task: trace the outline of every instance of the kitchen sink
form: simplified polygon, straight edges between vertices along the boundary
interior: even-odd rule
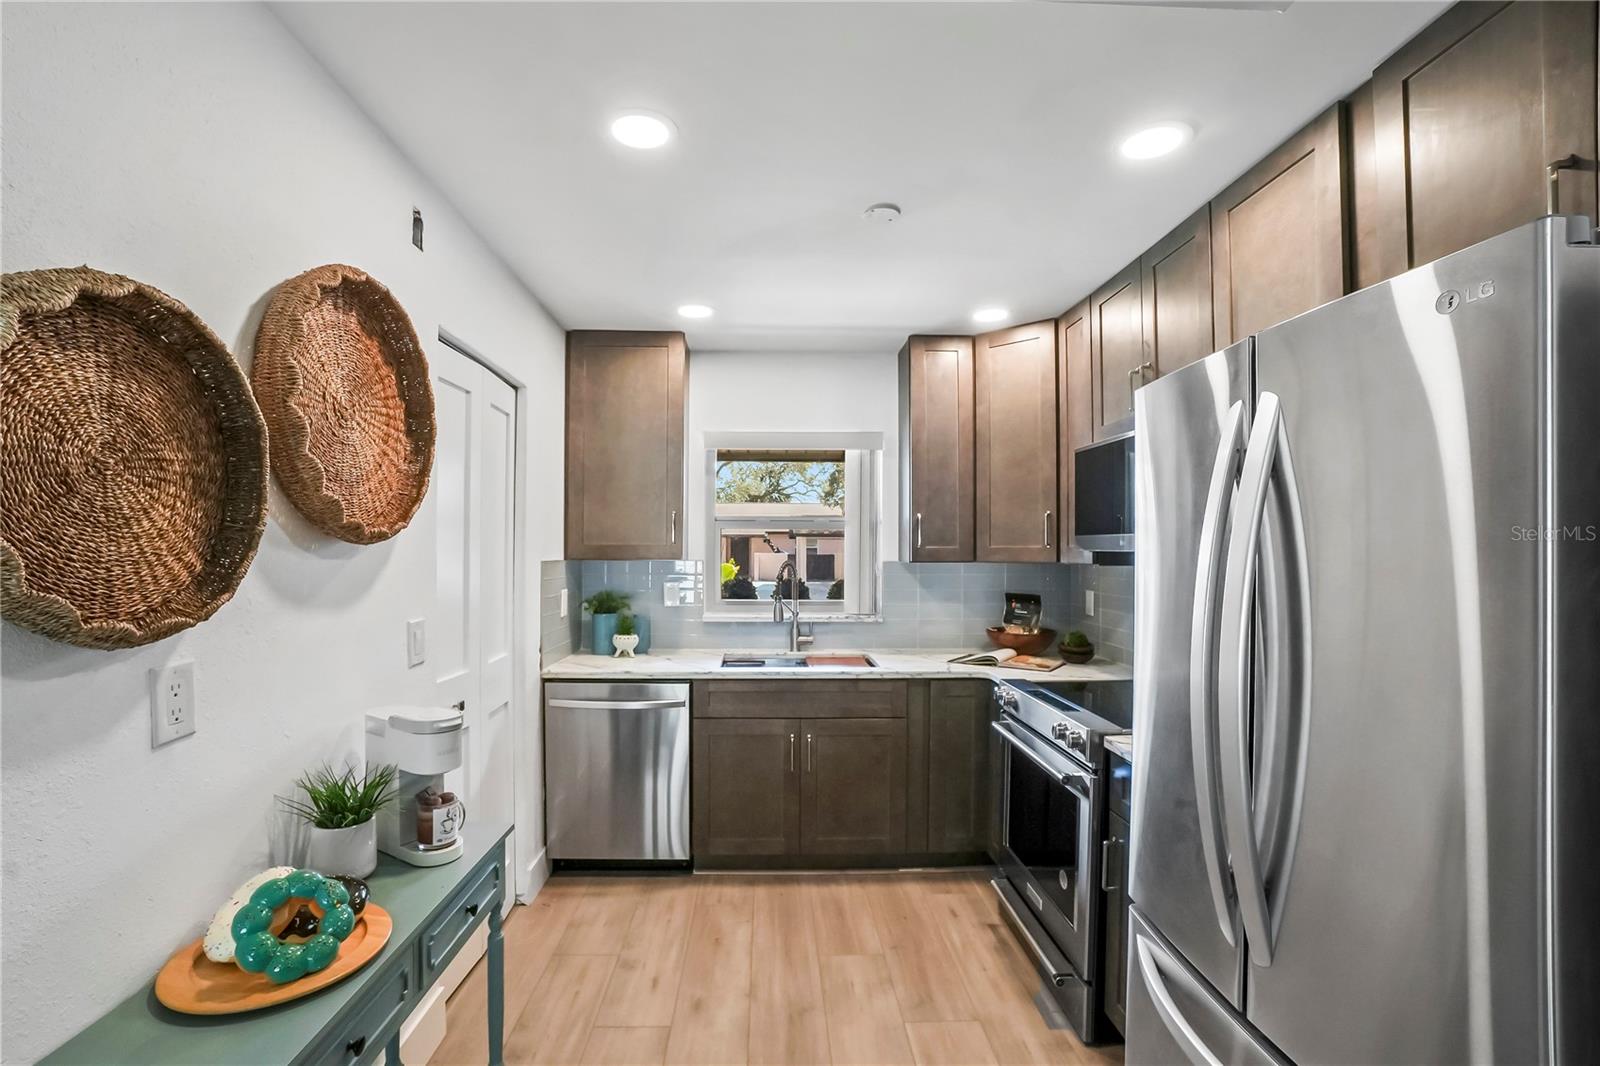
[[[743,655],[730,653],[723,656],[721,664],[724,668],[787,669],[820,666],[875,668],[878,664],[869,656],[857,654],[833,655],[823,654],[801,655],[767,655],[755,654]]]

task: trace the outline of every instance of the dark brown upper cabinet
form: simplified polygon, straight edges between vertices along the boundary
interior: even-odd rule
[[[975,339],[976,559],[982,561],[1054,561],[1057,557],[1057,432],[1056,323],[1050,320],[984,334]]]
[[[565,555],[570,559],[670,559],[683,557],[685,397],[687,349],[683,333],[576,331],[568,333],[567,359]]]
[[[1595,217],[1597,110],[1596,67],[1596,3],[1524,3],[1458,3],[1379,66],[1373,77],[1373,136],[1381,268],[1375,281],[1426,263],[1546,214],[1549,164],[1576,154],[1582,166],[1557,173],[1560,212]]]
[[[1210,207],[1213,274],[1214,346],[1220,348],[1345,294],[1347,277],[1343,145],[1343,104],[1337,104],[1266,157],[1212,201]]]
[[[1206,204],[1140,257],[1143,328],[1146,362],[1152,366],[1146,381],[1179,369],[1213,352],[1213,304],[1210,207]]]
[[[1094,418],[1093,374],[1091,366],[1090,305],[1086,300],[1057,320],[1058,377],[1060,388],[1058,401],[1059,427],[1058,482],[1060,545],[1058,559],[1063,562],[1087,562],[1088,554],[1075,546],[1073,537],[1075,450],[1093,442]]]
[[[972,337],[912,336],[900,352],[901,500],[901,559],[911,561],[971,561],[975,560],[974,507],[974,350]]]
[[[1154,379],[1154,363],[1147,355],[1144,340],[1143,294],[1140,264],[1136,261],[1116,275],[1091,297],[1089,303],[1089,333],[1093,382],[1092,436],[1097,440],[1132,429],[1132,392],[1145,381]]]

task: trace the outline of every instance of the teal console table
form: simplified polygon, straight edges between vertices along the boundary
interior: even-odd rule
[[[479,925],[488,922],[488,1047],[491,1066],[503,1064],[504,958],[501,911],[506,891],[503,875],[507,830],[468,829],[462,858],[434,868],[414,867],[384,855],[369,882],[372,900],[391,914],[392,935],[378,956],[348,979],[296,1001],[256,1012],[223,1016],[192,1016],[167,1010],[154,997],[153,980],[41,1061],[52,1064],[145,1064],[347,1066],[375,1061],[381,1048],[389,1065],[399,1066],[399,1026]]]

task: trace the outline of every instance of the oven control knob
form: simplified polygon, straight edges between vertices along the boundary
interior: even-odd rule
[[[1068,736],[1070,731],[1068,725],[1063,722],[1052,723],[1051,730],[1051,738],[1058,741],[1065,740]]]
[[[1072,750],[1085,754],[1087,745],[1086,737],[1081,733],[1073,732],[1067,738],[1067,747]]]

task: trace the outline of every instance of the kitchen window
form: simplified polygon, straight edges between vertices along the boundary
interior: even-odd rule
[[[715,448],[711,458],[712,521],[707,574],[707,615],[714,619],[770,618],[775,590],[788,600],[794,593],[784,565],[792,562],[797,573],[801,615],[819,618],[872,615],[876,607],[876,517],[875,453],[859,448]]]

